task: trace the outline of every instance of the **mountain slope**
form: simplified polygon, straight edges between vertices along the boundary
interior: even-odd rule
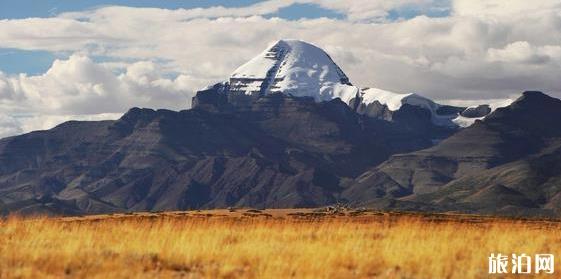
[[[309,207],[332,204],[337,201],[344,182],[387,159],[391,154],[415,150],[429,146],[433,135],[423,130],[358,115],[340,100],[318,103],[310,98],[300,98],[277,94],[264,95],[247,106],[239,107],[232,105],[226,110],[210,109],[211,104],[203,105],[205,93],[201,92],[195,109],[177,112],[165,110],[132,109],[117,121],[87,122],[68,122],[53,129],[0,140],[0,201],[6,211],[26,213],[49,212],[73,214],[117,212],[136,210],[167,210],[237,206],[268,207]]]
[[[373,169],[362,174],[344,194],[347,199],[364,203],[378,203],[384,199],[396,199],[408,206],[415,202],[422,207],[452,210],[483,211],[509,213],[524,213],[533,208],[539,211],[545,209],[559,209],[560,192],[561,140],[561,100],[550,97],[540,92],[525,92],[521,97],[508,107],[498,109],[483,120],[459,132],[431,148],[411,153],[392,156],[388,161]]]

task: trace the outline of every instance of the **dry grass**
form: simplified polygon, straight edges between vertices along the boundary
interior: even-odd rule
[[[101,278],[175,277],[206,278],[367,278],[487,278],[487,258],[491,252],[512,253],[551,253],[561,257],[561,236],[558,223],[519,221],[462,217],[440,217],[385,215],[371,213],[359,214],[355,217],[314,214],[297,214],[277,211],[255,212],[204,212],[118,215],[81,218],[42,218],[32,219],[10,218],[0,222],[0,278],[96,277]]]

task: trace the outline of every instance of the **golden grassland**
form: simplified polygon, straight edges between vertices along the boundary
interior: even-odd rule
[[[225,210],[214,211],[122,214],[73,218],[25,218],[11,217],[0,221],[0,278],[154,278],[182,277],[189,278],[487,278],[488,259],[489,253],[551,253],[561,257],[561,224],[549,221],[513,220],[460,215],[416,215],[369,212],[350,212],[330,214],[301,210],[239,210],[232,212]]]

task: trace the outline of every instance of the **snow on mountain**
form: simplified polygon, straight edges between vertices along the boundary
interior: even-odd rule
[[[366,88],[361,91],[362,102],[367,105],[376,101],[387,106],[391,111],[396,111],[404,104],[422,107],[429,110],[434,111],[438,110],[439,105],[427,98],[421,96],[414,93],[404,94],[396,93],[376,88]]]
[[[339,97],[346,103],[355,97],[359,89],[351,84],[348,78],[344,73],[334,62],[328,54],[321,49],[311,44],[297,40],[280,40],[273,44],[262,53],[234,71],[230,78],[230,91],[252,95],[258,94],[263,95],[278,92],[300,97],[307,96],[312,97],[317,101],[328,101]]]
[[[351,84],[347,76],[325,51],[309,43],[297,40],[278,40],[261,53],[235,70],[231,75],[228,82],[217,87],[227,90],[229,94],[238,95],[262,96],[273,93],[280,93],[298,97],[311,97],[320,102],[339,98],[360,113],[370,116],[390,120],[393,112],[397,111],[405,104],[420,107],[430,111],[432,121],[435,125],[454,127],[467,127],[483,117],[473,116],[486,109],[481,107],[467,108],[468,111],[464,114],[465,106],[450,106],[438,104],[432,100],[414,93],[402,94],[375,88],[361,89]]]
[[[488,104],[480,105],[471,104],[468,107],[462,106],[466,104],[446,105],[437,103],[432,100],[414,93],[404,94],[397,93],[375,88],[367,88],[361,90],[360,94],[362,103],[367,106],[375,102],[386,106],[391,111],[396,111],[400,109],[402,105],[406,104],[425,108],[431,112],[432,122],[437,125],[455,127],[466,127],[470,126],[477,120],[483,119],[498,108],[507,106],[511,104],[514,100],[506,99],[491,100]],[[448,111],[441,109],[447,107],[454,109]]]
[[[496,100],[491,100],[488,104],[489,109],[488,113],[484,116],[476,117],[466,117],[461,114],[457,117],[452,120],[458,126],[463,128],[471,126],[477,120],[481,120],[485,118],[489,114],[493,112],[498,108],[509,106],[515,100],[511,99],[498,99]],[[473,105],[469,107],[463,112],[476,109],[482,105],[476,106]]]
[[[431,119],[434,124],[442,126],[448,126],[453,127],[458,125],[453,122],[454,118],[458,117],[458,113],[444,114],[439,114],[438,111],[442,105],[438,104],[427,98],[414,93],[402,94],[375,88],[367,88],[362,90],[360,94],[362,103],[367,106],[375,102],[385,105],[391,111],[396,111],[400,109],[402,105],[409,105],[423,108],[431,112]]]

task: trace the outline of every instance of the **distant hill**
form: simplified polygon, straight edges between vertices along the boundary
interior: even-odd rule
[[[344,197],[355,203],[387,207],[435,210],[453,210],[484,213],[498,213],[511,215],[556,214],[561,207],[561,100],[550,97],[540,92],[525,92],[521,97],[508,107],[498,109],[483,120],[459,132],[431,148],[411,153],[394,155],[389,160],[358,177],[346,191]]]

